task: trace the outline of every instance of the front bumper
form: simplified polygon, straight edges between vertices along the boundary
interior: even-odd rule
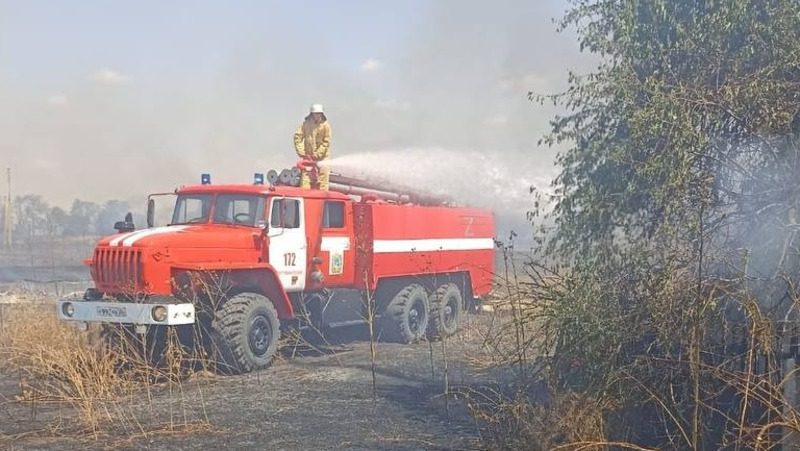
[[[192,303],[133,303],[90,301],[78,299],[61,299],[56,302],[57,314],[61,320],[87,322],[99,322],[148,325],[178,325],[193,324],[195,320],[195,309]],[[164,318],[159,320],[155,318]]]

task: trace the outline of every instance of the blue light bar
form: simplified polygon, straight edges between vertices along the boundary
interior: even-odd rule
[[[211,184],[211,178],[210,174],[206,173],[202,173],[204,174],[201,174],[201,184],[206,185]]]
[[[263,185],[264,183],[264,174],[262,173],[255,173],[254,176],[254,184],[257,185]]]

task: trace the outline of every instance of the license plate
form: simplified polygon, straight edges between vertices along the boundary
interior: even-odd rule
[[[96,315],[99,317],[114,319],[127,318],[127,308],[120,306],[121,307],[111,306],[98,306],[96,309]]]

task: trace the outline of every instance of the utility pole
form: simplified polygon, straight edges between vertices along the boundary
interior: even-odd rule
[[[7,193],[5,205],[4,224],[4,245],[6,249],[10,250],[13,244],[12,235],[13,223],[11,181],[11,168],[7,168]]]

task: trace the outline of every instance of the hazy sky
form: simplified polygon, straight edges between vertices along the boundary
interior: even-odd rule
[[[459,165],[489,165],[488,170],[536,184],[553,174],[552,151],[536,149],[536,141],[545,131],[553,110],[527,101],[527,91],[550,92],[563,87],[568,69],[584,71],[591,66],[589,57],[579,53],[573,33],[557,34],[551,19],[562,16],[567,0],[515,1],[247,1],[0,1],[0,166],[13,168],[15,193],[40,193],[55,204],[67,204],[75,197],[96,201],[114,198],[136,201],[148,192],[169,190],[182,183],[194,183],[202,172],[211,172],[215,182],[251,181],[252,173],[289,165],[295,160],[290,137],[312,102],[324,103],[333,127],[333,156],[389,151],[386,163],[401,173],[424,171],[435,184],[440,172],[430,162],[402,161],[405,148],[411,156],[443,148],[442,166],[451,164],[455,155],[466,155]]]

